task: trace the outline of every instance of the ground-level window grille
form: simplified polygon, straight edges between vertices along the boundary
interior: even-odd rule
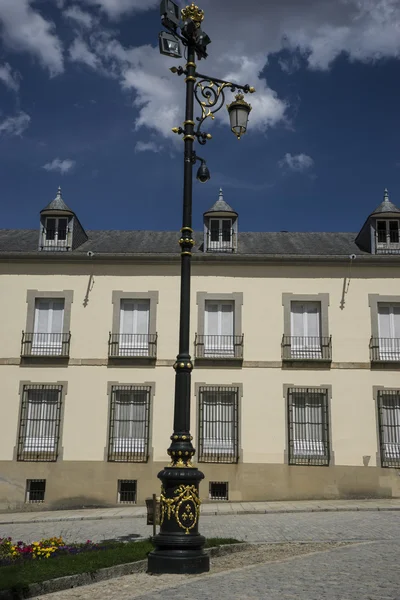
[[[380,390],[378,393],[378,409],[379,419],[380,447],[381,463],[382,467],[400,467],[400,390]]]
[[[36,385],[30,384],[24,386],[22,396],[21,417],[19,430],[17,456],[17,461],[49,462],[57,460],[60,430],[62,391],[62,385]]]
[[[210,482],[209,487],[209,500],[228,500],[228,482]]]
[[[136,503],[137,495],[137,480],[118,480],[118,503]]]
[[[147,386],[126,385],[112,386],[111,394],[110,427],[108,461],[135,462],[147,462],[148,458],[149,419],[151,387]]]
[[[288,430],[289,452],[289,464],[296,465],[314,465],[325,466],[329,465],[329,434],[328,411],[328,389],[316,388],[288,388]]]
[[[197,459],[201,462],[236,463],[238,459],[238,399],[239,391],[237,387],[206,386],[199,389],[199,454]]]
[[[26,491],[26,503],[39,503],[44,502],[46,485],[46,480],[42,479],[33,479],[27,480]]]

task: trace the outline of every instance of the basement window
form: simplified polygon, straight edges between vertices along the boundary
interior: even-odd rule
[[[210,482],[209,487],[209,500],[228,500],[228,482]]]
[[[46,485],[46,480],[42,479],[35,479],[29,480],[28,478],[26,489],[26,503],[40,503],[44,502]]]
[[[136,504],[137,498],[137,480],[118,480],[118,503],[132,504]]]

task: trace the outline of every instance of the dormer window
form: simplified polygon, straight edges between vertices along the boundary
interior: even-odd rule
[[[238,215],[225,201],[222,192],[220,188],[219,198],[212,207],[208,211],[204,213],[204,252],[237,252],[237,246]]]
[[[399,221],[395,220],[382,220],[377,222],[377,242],[385,244],[399,244]]]
[[[400,234],[399,230],[400,218],[400,209],[390,201],[387,189],[385,189],[383,202],[371,213],[364,224],[355,241],[359,248],[364,251],[377,254],[400,254]]]
[[[44,246],[55,247],[53,246],[65,247],[67,243],[68,222],[67,218],[47,217],[45,226],[44,231]]]
[[[208,247],[214,250],[228,250],[232,248],[232,219],[215,218],[211,218],[210,221],[209,242]]]

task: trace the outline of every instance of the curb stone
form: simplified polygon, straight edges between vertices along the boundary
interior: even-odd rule
[[[225,512],[219,511],[202,513],[201,516],[219,516],[219,517],[236,515],[265,514],[304,513],[337,512],[377,512],[400,511],[400,507],[368,507],[356,506],[354,507],[311,508],[287,509],[262,509],[230,511]],[[75,517],[75,516],[56,518],[37,519],[27,520],[18,520],[0,521],[0,525],[30,525],[40,523],[65,522],[78,521],[93,521],[127,519],[146,518],[146,515],[112,515],[108,516],[87,516]]]
[[[30,584],[19,591],[7,590],[0,591],[0,600],[18,600],[65,590],[95,583],[119,577],[136,573],[146,572],[147,568],[147,560],[145,560],[122,564],[100,569],[91,573],[85,573],[66,576],[38,583]],[[222,556],[245,551],[251,548],[254,544],[244,543],[233,544],[218,546],[206,549],[206,553],[210,556]]]

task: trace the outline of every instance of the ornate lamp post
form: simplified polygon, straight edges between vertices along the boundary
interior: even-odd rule
[[[200,130],[206,118],[214,119],[214,115],[225,103],[224,89],[253,93],[255,89],[197,73],[195,59],[207,58],[206,47],[211,41],[201,28],[205,13],[193,3],[182,10],[180,19],[178,6],[170,0],[162,0],[160,7],[163,25],[169,31],[160,33],[160,52],[175,57],[182,57],[180,41],[187,49],[187,62],[185,67],[172,67],[171,71],[179,76],[185,75],[186,91],[186,108],[183,126],[172,129],[176,134],[183,135],[184,155],[183,221],[179,243],[181,247],[181,283],[179,351],[174,367],[175,374],[174,428],[168,453],[172,462],[157,475],[162,483],[160,501],[160,532],[153,540],[156,548],[148,555],[148,573],[201,573],[209,570],[209,557],[203,550],[205,539],[198,531],[200,510],[199,483],[204,477],[203,473],[191,464],[195,453],[190,432],[190,409],[192,360],[189,351],[190,337],[190,299],[191,251],[195,242],[192,238],[192,196],[193,166],[197,160],[201,162],[196,178],[203,183],[209,180],[210,175],[204,159],[200,158],[193,149],[195,139],[203,146],[212,136]],[[238,93],[235,100],[228,106],[232,130],[239,139],[246,132],[248,117],[252,107],[244,100],[244,93]],[[197,128],[194,119],[194,98],[201,106],[201,116],[197,118]]]

